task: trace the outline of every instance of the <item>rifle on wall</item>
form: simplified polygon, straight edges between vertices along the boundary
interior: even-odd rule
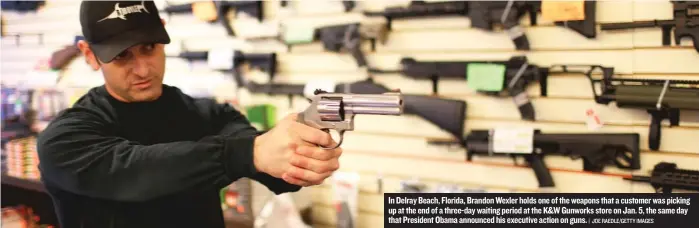
[[[501,24],[503,28],[511,38],[517,50],[530,50],[530,45],[528,40],[519,24],[520,19],[527,13],[530,18],[530,25],[537,25],[537,14],[541,9],[541,1],[455,1],[435,2],[413,1],[406,7],[388,7],[382,12],[363,12],[367,16],[382,16],[386,18],[390,31],[393,19],[417,18],[439,16],[462,16],[469,17],[471,22],[472,27],[488,31],[494,31],[494,24]],[[588,38],[594,38],[596,35],[595,19],[596,1],[585,1],[584,6],[585,20],[565,21],[555,21],[556,25],[565,27],[573,30]]]
[[[651,116],[651,120],[648,140],[650,150],[658,150],[660,145],[661,135],[661,121],[668,118],[671,126],[678,126],[680,118],[680,109],[695,110],[699,110],[699,80],[670,80],[648,79],[625,79],[613,78],[614,74],[614,68],[597,65],[555,65],[550,69],[559,68],[565,73],[581,73],[587,76],[590,80],[595,101],[599,104],[608,104],[613,101],[621,108],[635,108],[646,109]],[[602,78],[593,78],[593,72],[602,72]],[[582,68],[587,70],[580,70]]]
[[[297,40],[285,38],[284,42],[288,45],[289,52],[294,44],[310,43],[317,40],[321,41],[325,50],[337,53],[341,53],[345,51],[349,52],[355,60],[359,68],[367,66],[367,63],[365,55],[361,49],[361,41],[368,40],[371,42],[371,50],[375,52],[377,40],[378,41],[385,44],[386,38],[386,33],[385,24],[372,24],[348,23],[346,24],[342,24],[319,27],[314,29],[312,39],[303,39]]]
[[[555,186],[552,176],[544,161],[544,156],[553,155],[568,156],[574,159],[583,158],[583,170],[593,172],[602,172],[605,166],[614,164],[617,168],[632,170],[640,169],[639,135],[634,133],[626,134],[611,133],[589,134],[543,134],[538,130],[534,130],[526,146],[521,144],[500,146],[496,145],[499,141],[504,140],[510,143],[515,140],[508,138],[498,138],[498,131],[507,131],[507,129],[495,129],[491,130],[473,130],[461,144],[467,150],[466,159],[471,162],[473,155],[488,156],[510,156],[514,159],[522,156],[534,172],[540,187],[551,187]],[[455,142],[441,142],[433,141],[432,144],[452,144]],[[500,135],[509,136],[505,133]]]
[[[662,42],[663,46],[671,46],[671,33],[674,27],[674,35],[675,45],[680,45],[682,38],[691,38],[693,42],[695,50],[699,51],[699,2],[685,1],[672,1],[673,7],[673,20],[664,20],[642,21],[619,23],[607,23],[601,24],[601,30],[619,30],[639,28],[646,28],[661,27],[662,31]]]
[[[249,1],[213,1],[217,13],[216,20],[210,22],[217,22],[221,24],[230,36],[235,36],[235,32],[231,26],[227,14],[230,10],[234,10],[237,13],[243,12],[255,18],[260,22],[262,22],[264,18],[263,13],[263,1],[258,0],[256,1]],[[187,4],[172,5],[164,8],[164,11],[168,14],[190,14],[193,12],[192,7],[194,3],[189,3]]]
[[[412,58],[403,58],[401,61],[401,69],[397,71],[389,71],[369,68],[369,71],[375,73],[400,73],[408,77],[416,79],[428,79],[432,80],[433,90],[433,94],[438,94],[438,83],[441,78],[458,79],[465,79],[469,81],[469,86],[479,92],[491,96],[510,96],[518,107],[522,119],[527,120],[535,120],[535,110],[526,93],[526,86],[532,82],[539,81],[541,96],[547,96],[547,86],[548,68],[540,67],[528,63],[526,56],[515,56],[506,61],[418,61]]]
[[[659,162],[661,163],[656,164],[650,176],[638,176],[634,175],[630,178],[623,178],[627,180],[650,183],[657,193],[671,193],[673,189],[678,189],[699,191],[699,171],[682,169],[678,169],[676,163]]]

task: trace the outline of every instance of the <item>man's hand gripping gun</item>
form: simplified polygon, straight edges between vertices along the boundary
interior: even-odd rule
[[[328,132],[332,129],[338,132],[341,137],[335,146],[330,148],[320,146],[325,149],[333,149],[337,148],[342,144],[344,131],[354,131],[354,118],[356,114],[383,115],[393,115],[395,116],[403,114],[403,99],[401,93],[367,94],[353,94],[331,93],[316,89],[315,94],[310,100],[311,104],[306,110],[298,114],[297,121],[306,125]]]

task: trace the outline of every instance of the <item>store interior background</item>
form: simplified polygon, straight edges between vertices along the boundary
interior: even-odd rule
[[[662,46],[661,28],[638,29],[611,32],[599,31],[596,39],[590,39],[540,18],[538,26],[530,27],[526,18],[521,21],[532,48],[527,52],[516,50],[505,32],[486,32],[469,27],[468,17],[439,17],[428,19],[394,20],[387,43],[376,45],[376,52],[371,52],[368,42],[362,43],[370,65],[385,69],[397,69],[401,57],[411,57],[421,60],[506,60],[515,55],[526,55],[532,65],[547,66],[554,64],[596,64],[613,67],[616,73],[625,77],[686,79],[699,80],[699,57],[690,40],[683,40],[681,45]],[[649,193],[655,191],[650,185],[623,180],[621,176],[630,174],[647,175],[658,162],[672,162],[684,169],[699,169],[699,112],[682,111],[680,126],[670,127],[668,122],[663,123],[660,151],[649,151],[647,142],[650,118],[644,109],[624,109],[598,104],[593,100],[590,82],[582,75],[571,74],[550,76],[547,97],[540,96],[538,83],[532,83],[527,90],[536,110],[537,122],[522,121],[512,98],[483,96],[467,88],[465,81],[440,81],[440,96],[465,100],[467,104],[466,131],[508,126],[527,126],[540,129],[545,133],[587,133],[602,132],[639,133],[641,140],[641,170],[630,171],[607,166],[602,174],[582,172],[582,161],[562,156],[549,156],[544,159],[553,174],[557,192],[574,193]],[[401,181],[417,179],[431,186],[450,184],[493,192],[541,192],[531,168],[513,165],[512,160],[506,157],[493,158],[475,157],[474,162],[465,162],[465,150],[429,145],[426,140],[432,138],[450,139],[450,135],[417,116],[357,116],[355,131],[346,133],[340,171],[360,174],[357,227],[381,227],[383,223],[383,194],[399,190]],[[271,41],[244,41],[228,36],[220,24],[208,24],[186,14],[163,15],[167,22],[166,27],[173,41],[166,49],[167,55],[175,55],[180,51],[206,51],[217,48],[233,48],[248,52],[278,52],[277,82],[302,83],[312,80],[334,80],[339,83],[366,79],[366,73],[358,68],[350,55],[324,51],[321,43],[294,46],[290,53],[285,46]],[[1,12],[5,21],[4,34],[25,34],[18,38],[7,36],[2,37],[1,76],[4,84],[25,80],[38,61],[50,57],[51,53],[73,43],[75,36],[81,33],[78,16],[80,1],[50,1],[37,13]],[[402,0],[380,1],[358,1],[354,11],[345,13],[339,1],[291,1],[294,14],[281,19],[278,1],[264,1],[265,24],[275,25],[279,20],[286,24],[312,27],[364,20],[383,20],[363,17],[361,10],[383,10],[386,6],[405,5],[410,1]],[[224,73],[207,69],[206,64],[190,64],[186,59],[168,58],[164,83],[187,88],[191,91],[208,91],[221,100],[235,99],[237,95],[234,81]],[[672,19],[672,4],[668,1],[598,1],[597,6],[597,23],[665,19]],[[89,89],[103,82],[101,72],[91,71],[80,56],[59,73],[62,79],[57,86],[68,94],[66,102],[72,102]],[[332,188],[328,181],[322,185],[305,189],[300,194],[311,202],[313,223],[318,227],[332,227],[336,222]],[[431,81],[415,80],[397,74],[374,77],[379,83],[413,94],[431,94]],[[249,101],[275,104],[280,119],[290,112],[304,109],[307,103],[304,98],[296,97],[291,108],[287,97],[239,93]],[[595,110],[605,124],[601,129],[592,132],[586,125],[586,112],[589,108]],[[235,30],[243,32],[270,29],[248,20],[233,20]],[[258,209],[270,193],[262,186],[254,185],[253,210]],[[260,83],[267,78],[260,71],[253,78]],[[37,80],[37,86],[48,86],[47,80]],[[155,1],[162,10],[165,1]],[[174,4],[189,1],[168,1]],[[43,34],[43,39],[32,34]]]

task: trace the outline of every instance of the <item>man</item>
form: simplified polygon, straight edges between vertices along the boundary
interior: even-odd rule
[[[94,227],[98,228],[139,227],[224,227],[218,191],[241,177],[249,177],[265,185],[277,194],[298,191],[300,187],[319,184],[338,168],[338,159],[342,150],[323,150],[317,145],[330,146],[336,145],[328,133],[295,122],[296,115],[288,116],[269,132],[259,136],[243,115],[227,105],[218,105],[213,100],[194,99],[182,93],[179,89],[162,84],[165,67],[164,47],[170,40],[153,2],[124,2],[86,1],[81,3],[80,20],[85,41],[79,41],[78,46],[91,68],[102,72],[106,84],[92,89],[70,108],[61,113],[38,137],[38,148],[42,180],[53,199],[61,227]]]

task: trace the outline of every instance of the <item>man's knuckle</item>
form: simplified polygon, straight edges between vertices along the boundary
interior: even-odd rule
[[[330,171],[332,169],[331,165],[327,164],[326,162],[318,171],[318,173],[324,173]]]
[[[342,155],[343,154],[343,150],[341,148],[337,148],[335,152],[336,157],[338,157]]]
[[[336,160],[333,164],[332,170],[330,171],[335,171],[339,170],[340,166],[339,161]]]
[[[312,181],[313,183],[322,182],[325,178],[325,177],[321,175],[317,175]]]

